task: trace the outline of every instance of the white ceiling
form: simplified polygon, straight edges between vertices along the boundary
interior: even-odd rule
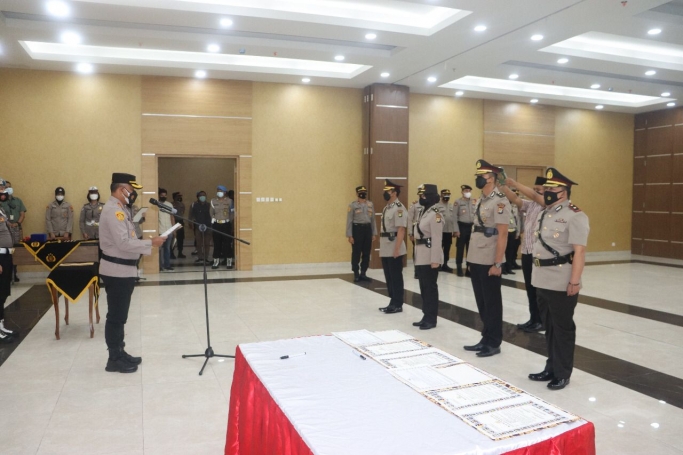
[[[192,77],[198,69],[207,71],[207,77],[302,84],[302,78],[310,78],[310,84],[360,88],[378,82],[408,85],[412,92],[452,96],[461,89],[466,97],[526,101],[536,97],[539,103],[592,109],[600,103],[605,110],[636,113],[666,108],[668,102],[683,103],[683,0],[229,0],[61,0],[70,10],[66,17],[55,17],[48,12],[48,0],[0,0],[0,67],[71,71],[80,63],[92,63],[95,72]],[[76,32],[82,39],[81,44],[64,44],[62,34],[66,31]],[[208,44],[218,44],[219,53],[207,52]],[[507,78],[512,72],[519,76],[513,85]],[[231,27],[221,26],[220,20],[232,19]],[[653,27],[663,30],[659,35],[647,34]],[[476,25],[486,25],[485,32],[473,31]],[[541,41],[530,40],[533,34],[544,35]],[[562,56],[570,60],[563,65],[556,62]],[[376,39],[365,39],[367,33],[375,33]],[[647,70],[657,71],[653,76],[644,75]],[[600,84],[600,89],[590,90],[592,84]]]

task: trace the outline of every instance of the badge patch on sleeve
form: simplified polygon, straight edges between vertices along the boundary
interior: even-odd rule
[[[498,214],[504,214],[505,204],[501,203],[497,205],[498,209]]]
[[[117,211],[115,214],[116,218],[120,221],[124,221],[125,217],[125,214],[121,211]]]
[[[403,210],[398,210],[398,216],[401,217],[403,216]]]
[[[436,221],[437,223],[441,223],[442,219],[442,217],[441,216],[437,214],[436,217]]]

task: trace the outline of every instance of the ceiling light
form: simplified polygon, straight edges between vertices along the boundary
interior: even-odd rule
[[[207,72],[204,70],[196,70],[194,74],[196,78],[198,78],[202,79],[207,77]]]
[[[487,30],[487,27],[484,25],[479,25],[475,27],[474,26],[474,31],[478,32],[482,32]]]
[[[519,75],[514,73],[508,76],[509,79],[514,80],[518,79]]]
[[[432,83],[437,81],[437,78],[433,76],[428,77],[428,82]]]
[[[209,44],[207,47],[207,51],[210,52],[215,53],[220,51],[220,46],[216,44]]]
[[[534,104],[538,103],[539,100],[534,98],[535,99],[531,99],[530,102],[530,103]]]
[[[569,59],[567,58],[561,58],[557,60],[557,63],[560,64],[564,64],[568,63]]]
[[[53,16],[60,17],[67,17],[70,13],[70,8],[65,2],[57,0],[47,1],[46,8],[48,13]]]
[[[70,31],[66,31],[61,34],[60,38],[63,43],[71,45],[76,45],[81,43],[82,39],[80,35],[78,33]]]
[[[657,35],[661,33],[662,31],[662,30],[658,28],[654,28],[647,31],[648,35]]]
[[[309,78],[302,78],[302,82],[304,83],[308,83],[312,80]]]
[[[460,97],[464,95],[464,92],[462,91],[456,91],[455,94],[455,96]]]
[[[650,76],[657,74],[655,70],[649,70],[645,72],[645,75]]]
[[[223,27],[229,27],[233,25],[233,21],[231,19],[227,18],[222,18],[220,21],[220,25]]]
[[[93,73],[94,69],[93,65],[88,63],[79,63],[76,67],[76,71],[83,74],[89,74]]]
[[[651,427],[656,429],[660,427],[659,423],[654,422],[650,424]]]
[[[531,36],[531,40],[534,41],[539,41],[544,39],[543,35],[539,34],[535,34]]]
[[[391,74],[387,72],[383,72],[379,75],[383,78],[388,78],[390,75]]]
[[[661,97],[668,97],[672,94],[669,92],[663,92],[662,94],[661,92]]]
[[[599,84],[595,83],[590,86],[591,89],[598,89],[602,86]]]
[[[676,105],[676,103],[674,102],[671,102],[667,103],[667,105],[668,107],[672,107]]]
[[[590,397],[587,399],[591,402],[595,402],[596,400],[596,398],[594,397]]]
[[[368,33],[365,35],[365,39],[369,40],[373,40],[377,38],[377,35],[374,33]]]
[[[602,105],[598,105],[594,107],[596,108],[594,109],[601,110],[605,107]]]
[[[333,58],[337,61],[342,61],[346,58],[342,55],[337,55]]]

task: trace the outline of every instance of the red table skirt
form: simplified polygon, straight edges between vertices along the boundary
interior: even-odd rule
[[[230,404],[225,451],[225,455],[312,455],[313,453],[248,364],[239,347],[236,348],[235,369],[231,391]],[[540,443],[506,453],[506,455],[595,455],[594,435],[594,425],[588,421],[586,424]]]

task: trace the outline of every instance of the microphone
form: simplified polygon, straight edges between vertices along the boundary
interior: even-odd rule
[[[157,200],[153,198],[150,198],[149,201],[152,205],[156,206],[162,211],[166,213],[173,213],[172,210],[176,210],[162,204]]]

